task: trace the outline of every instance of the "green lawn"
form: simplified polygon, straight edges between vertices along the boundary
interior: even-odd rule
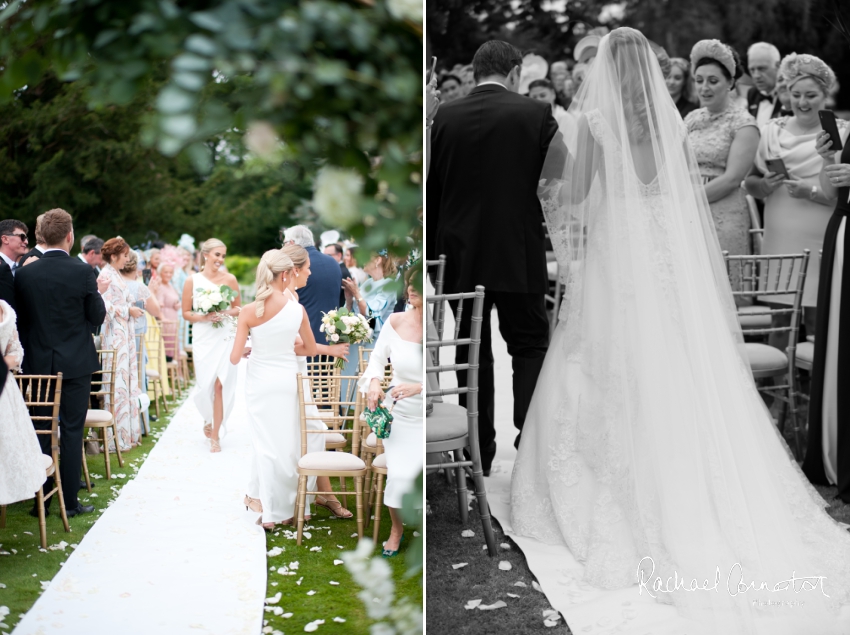
[[[318,619],[325,619],[322,630],[333,629],[339,633],[368,633],[370,622],[362,602],[357,596],[361,589],[354,583],[344,565],[334,565],[343,551],[355,550],[356,520],[337,520],[325,508],[314,508],[314,517],[308,525],[310,537],[297,547],[293,530],[283,528],[267,535],[267,551],[281,550],[279,554],[268,558],[267,599],[281,591],[282,599],[269,607],[280,607],[281,616],[267,610],[263,619],[268,631],[303,632],[305,624]],[[170,420],[163,414],[161,421],[152,423],[151,435],[143,438],[143,445],[123,454],[126,464],[120,468],[115,454],[111,455],[112,481],[106,481],[103,455],[88,456],[88,463],[95,487],[92,495],[81,489],[81,503],[95,505],[96,511],[69,519],[71,533],[65,533],[58,512],[58,500],[52,501],[47,521],[48,551],[40,552],[38,520],[28,514],[34,502],[26,501],[8,506],[6,529],[0,529],[0,605],[11,610],[4,624],[13,628],[40,596],[42,589],[55,575],[88,530],[129,480],[133,478]],[[414,540],[414,527],[407,527],[401,553],[388,561],[392,566],[397,597],[408,596],[422,606],[421,576],[406,577],[406,551]],[[384,506],[381,524],[381,540],[387,540],[391,526],[388,511]],[[277,570],[299,561],[294,575],[281,575]],[[348,504],[354,512],[355,496],[349,496]],[[344,619],[345,623],[334,623],[333,617]],[[364,534],[371,537],[372,525]],[[286,619],[283,613],[293,613]]]
[[[142,445],[128,452],[123,452],[124,466],[120,468],[116,454],[109,455],[113,479],[106,480],[103,454],[88,456],[87,460],[94,487],[91,495],[83,488],[78,495],[82,504],[95,506],[94,512],[69,518],[70,533],[65,533],[59,513],[58,497],[54,495],[46,521],[48,549],[43,553],[40,548],[38,519],[28,515],[34,500],[16,503],[7,507],[7,520],[5,529],[0,529],[0,586],[0,606],[7,606],[10,611],[5,623],[13,628],[40,596],[42,589],[54,576],[101,514],[117,496],[125,484],[135,476],[170,420],[177,407],[169,403],[170,413],[166,417],[164,410],[159,421],[151,423],[151,435],[142,438]]]
[[[282,595],[279,602],[268,607],[279,607],[279,616],[267,609],[264,621],[264,627],[283,632],[304,632],[305,625],[319,619],[326,620],[320,630],[341,633],[368,633],[371,622],[358,595],[361,589],[354,581],[343,564],[333,564],[341,560],[341,553],[356,549],[356,522],[354,518],[346,520],[336,519],[325,509],[320,507],[308,524],[310,537],[299,547],[296,543],[294,528],[282,527],[267,535],[267,551],[280,554],[268,557],[267,598],[273,598],[279,591]],[[422,603],[421,575],[406,577],[405,555],[414,538],[414,528],[409,526],[405,530],[405,538],[398,556],[387,560],[391,565],[397,598],[410,596],[420,607]],[[388,510],[383,506],[380,543],[388,538],[391,525]],[[349,495],[348,504],[351,511],[355,511],[355,498]],[[371,524],[364,535],[370,537],[374,528]],[[278,572],[282,567],[295,575],[282,574]],[[335,617],[346,621],[337,623],[333,621]],[[380,548],[376,547],[375,554],[380,557]]]

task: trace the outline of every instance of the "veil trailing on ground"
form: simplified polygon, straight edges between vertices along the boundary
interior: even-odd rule
[[[850,536],[822,510],[827,504],[806,481],[776,429],[754,385],[723,259],[686,131],[646,38],[634,29],[619,28],[603,38],[589,73],[569,110],[577,122],[568,152],[561,144],[551,148],[541,178],[540,199],[567,292],[561,314],[528,414],[512,478],[512,524],[517,533],[549,543],[565,543],[584,567],[585,581],[602,588],[625,588],[645,580],[642,592],[675,604],[685,616],[696,619],[693,633],[840,633],[836,610],[850,591]],[[823,576],[825,590],[784,589],[780,584],[793,576]],[[737,581],[770,587],[740,592]],[[715,590],[675,590],[676,580],[686,584]],[[652,590],[656,581],[672,593]]]

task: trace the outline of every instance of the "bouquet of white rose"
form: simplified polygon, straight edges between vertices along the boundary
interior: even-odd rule
[[[207,314],[227,310],[230,306],[237,296],[237,292],[227,285],[222,285],[217,289],[212,289],[200,288],[194,290],[193,299],[193,311],[202,314]],[[213,323],[213,328],[220,328],[224,326],[226,321],[234,321],[231,319]]]
[[[344,307],[323,314],[322,323],[319,330],[324,333],[328,344],[334,344],[342,343],[355,344],[372,341],[373,332],[366,318],[350,311]],[[344,368],[345,360],[341,358],[336,358],[335,367]]]

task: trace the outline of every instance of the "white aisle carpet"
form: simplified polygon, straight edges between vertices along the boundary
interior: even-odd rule
[[[240,365],[237,398],[220,454],[211,454],[202,430],[203,422],[190,397],[178,411],[156,444],[145,438],[146,448],[150,453],[135,478],[124,487],[119,496],[86,535],[38,601],[17,626],[14,635],[90,634],[157,635],[204,633],[219,635],[255,635],[261,632],[266,584],[266,544],[263,529],[254,524],[257,516],[241,506],[250,467],[251,449],[244,407],[244,363]],[[109,495],[108,481],[100,478],[94,491],[101,497]],[[64,540],[73,543],[73,533]],[[124,473],[133,471],[125,464]]]

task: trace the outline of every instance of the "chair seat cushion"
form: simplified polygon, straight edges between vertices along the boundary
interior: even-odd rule
[[[738,317],[742,330],[753,329],[770,328],[772,323],[772,316],[768,313],[764,314],[768,309],[762,306],[746,306],[738,308]]]
[[[160,378],[160,374],[158,371],[151,369],[145,369],[146,376],[149,378],[154,379],[158,379]]]
[[[187,353],[192,353],[193,347],[190,343],[189,345],[185,345],[183,348],[183,351]]]
[[[174,369],[178,368],[178,362],[174,360],[167,362],[167,367],[170,368],[174,368]]]
[[[366,467],[365,462],[358,457],[346,452],[314,452],[306,454],[299,459],[298,464],[299,468],[310,470],[351,471],[364,470]]]
[[[329,433],[323,435],[325,439],[325,444],[345,444],[347,441],[346,436],[342,434],[337,432]]]
[[[468,425],[467,410],[459,405],[443,402],[445,403],[433,403],[433,413],[426,418],[426,443],[436,442],[459,438],[468,434]]]
[[[785,353],[771,346],[759,343],[745,343],[751,369],[754,372],[768,372],[775,371],[777,372],[786,370],[788,365],[788,360]]]
[[[110,412],[102,409],[89,409],[86,416],[85,425],[90,427],[95,426],[101,427],[107,425],[111,425],[112,421],[112,416]]]
[[[387,469],[386,455],[387,456],[385,452],[376,456],[372,462],[372,467]]]
[[[371,432],[365,440],[364,445],[370,448],[377,448],[377,438],[375,433]]]
[[[185,350],[181,350],[179,353],[179,357],[182,359],[188,359],[188,355],[186,351]]]
[[[42,457],[43,467],[45,470],[47,476],[53,475],[55,468],[52,457],[51,455],[46,455],[42,454],[41,457]]]
[[[814,352],[814,343],[807,341],[798,344],[796,350],[796,358],[797,362],[801,362],[810,366],[813,362]]]

